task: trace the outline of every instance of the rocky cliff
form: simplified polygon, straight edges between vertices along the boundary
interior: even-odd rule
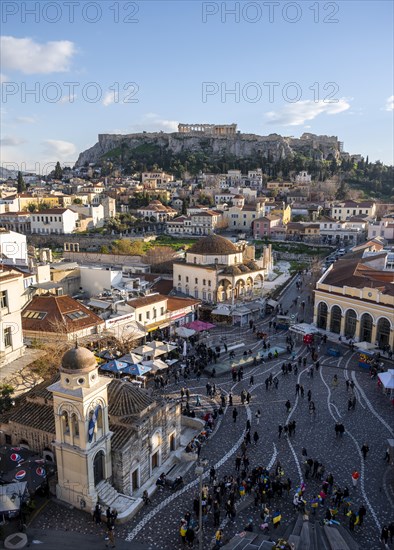
[[[140,153],[145,149],[152,151],[156,149],[175,156],[186,153],[204,153],[215,159],[226,157],[231,157],[239,159],[258,157],[269,158],[274,162],[290,157],[296,153],[300,153],[317,160],[327,160],[338,159],[340,155],[338,138],[334,136],[319,136],[312,134],[303,134],[300,138],[284,137],[277,134],[271,134],[267,136],[239,133],[233,136],[207,136],[202,133],[161,133],[141,133],[124,135],[114,134],[99,134],[97,143],[79,155],[76,166],[80,167],[87,163],[98,163],[105,158],[110,158],[112,151],[115,156],[121,151],[127,151],[127,156],[133,156],[133,151]]]

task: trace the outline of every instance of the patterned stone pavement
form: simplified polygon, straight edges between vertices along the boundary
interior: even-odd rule
[[[316,495],[321,484],[313,479],[304,480],[302,449],[307,448],[308,456],[325,464],[325,474],[332,472],[335,483],[350,490],[353,510],[357,511],[361,503],[367,507],[367,513],[363,527],[356,527],[354,535],[362,550],[374,550],[380,548],[380,528],[394,520],[394,468],[383,461],[388,439],[394,436],[393,408],[388,398],[362,368],[358,367],[356,355],[343,346],[341,358],[333,358],[325,355],[325,346],[321,346],[320,368],[311,379],[305,370],[283,376],[280,370],[283,358],[245,370],[244,380],[234,385],[229,374],[215,379],[217,386],[227,392],[232,390],[239,415],[234,424],[231,409],[227,408],[217,424],[213,435],[203,447],[201,457],[208,460],[207,474],[211,465],[216,467],[219,478],[235,473],[235,457],[243,436],[247,417],[251,419],[252,433],[257,430],[260,437],[257,446],[252,445],[247,452],[252,466],[272,466],[276,458],[280,461],[286,476],[290,477],[295,489],[303,480],[306,484],[306,498],[308,502]],[[198,482],[193,466],[184,479],[184,488],[174,494],[168,489],[156,492],[150,503],[129,523],[117,527],[117,539],[147,543],[149,549],[174,550],[181,548],[179,533],[179,521],[187,511],[192,512],[193,499],[198,496]],[[102,536],[102,532],[85,513],[67,509],[51,501],[32,524],[34,528],[67,530]],[[257,526],[260,512],[252,504],[248,506],[240,505],[235,522],[224,522],[223,527],[226,540],[241,530],[250,518]],[[293,489],[290,494],[274,500],[270,509],[280,508],[282,514],[282,530],[295,519],[292,501]],[[202,377],[198,384],[194,378],[181,385],[189,386],[192,396],[203,395],[203,409],[212,405],[205,400],[207,378]],[[204,528],[203,548],[209,550],[215,530],[211,513]],[[296,421],[296,435],[278,438],[278,426],[291,419]],[[354,411],[347,411],[349,391],[346,387],[345,379],[354,380],[357,403]],[[278,388],[265,389],[264,381],[271,372],[279,378]],[[240,405],[240,391],[245,388],[253,394],[250,406]],[[310,388],[317,410],[315,420],[309,415],[307,393]],[[334,428],[337,419],[343,423],[346,431],[342,438],[336,438]],[[355,467],[361,474],[357,489],[352,488],[351,473]],[[254,336],[246,330],[242,335],[247,346],[257,346]],[[305,387],[305,398],[296,398],[295,386],[297,381]],[[179,387],[170,384],[164,391],[174,397],[179,397]],[[366,441],[370,450],[364,462],[360,449]],[[288,416],[284,405],[288,398],[293,407]],[[262,415],[258,426],[254,415],[258,407]],[[285,338],[283,334],[275,335],[275,343],[283,342]],[[297,354],[305,355],[307,351],[303,346],[296,349]],[[339,521],[347,526],[347,518],[340,512]],[[253,372],[255,385],[249,387],[249,377]],[[317,510],[318,517],[324,518],[325,509]],[[236,335],[231,329],[228,333],[228,342]],[[334,373],[338,375],[338,386],[333,381]],[[260,324],[266,328],[268,320]],[[312,365],[308,357],[307,366]],[[224,521],[224,510],[220,519]],[[289,292],[288,301],[292,299]]]

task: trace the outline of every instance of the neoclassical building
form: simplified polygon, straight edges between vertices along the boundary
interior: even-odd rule
[[[198,240],[186,253],[186,259],[174,263],[173,272],[174,289],[184,294],[192,296],[206,302],[222,302],[261,296],[264,280],[272,268],[271,246],[264,248],[262,259],[255,261],[254,247],[244,244],[237,246],[227,239],[217,235],[210,235]]]
[[[382,348],[389,344],[393,350],[394,344],[394,271],[387,268],[388,252],[383,250],[376,252],[371,252],[360,249],[335,263],[325,272],[318,282],[315,290],[314,321],[317,327],[360,342],[376,343]]]
[[[120,518],[128,516],[135,503],[135,495],[139,488],[152,477],[156,477],[158,471],[180,446],[181,420],[179,403],[154,400],[143,390],[126,381],[100,376],[95,356],[87,348],[76,347],[67,351],[63,357],[59,373],[52,381],[37,386],[16,400],[15,408],[0,415],[1,442],[17,446],[24,446],[36,451],[48,460],[56,461],[58,477],[56,491],[58,498],[76,507],[90,512],[97,502],[117,508]]]

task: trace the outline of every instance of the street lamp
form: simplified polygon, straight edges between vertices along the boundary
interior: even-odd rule
[[[203,528],[202,515],[202,481],[203,477],[204,469],[207,466],[208,462],[207,460],[200,460],[196,467],[195,472],[199,477],[199,550],[202,550],[203,546],[202,545],[202,532]]]

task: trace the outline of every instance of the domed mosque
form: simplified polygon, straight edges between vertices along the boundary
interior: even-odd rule
[[[187,251],[185,260],[175,261],[173,272],[174,288],[181,293],[200,299],[204,302],[223,302],[255,298],[261,296],[264,280],[272,269],[272,257],[271,246],[265,247],[261,260],[255,260],[255,247],[245,243],[235,244],[220,235],[210,235],[200,239]]]
[[[63,355],[59,372],[51,381],[42,383],[18,398],[12,410],[0,415],[1,443],[7,442],[14,446],[24,445],[57,464],[57,478],[56,493],[58,498],[78,508],[91,512],[97,502],[117,509],[120,520],[128,518],[138,509],[141,487],[155,481],[162,471],[167,472],[178,459],[181,431],[181,407],[176,401],[154,400],[146,391],[123,379],[115,379],[100,375],[96,357],[90,350],[76,345]]]

